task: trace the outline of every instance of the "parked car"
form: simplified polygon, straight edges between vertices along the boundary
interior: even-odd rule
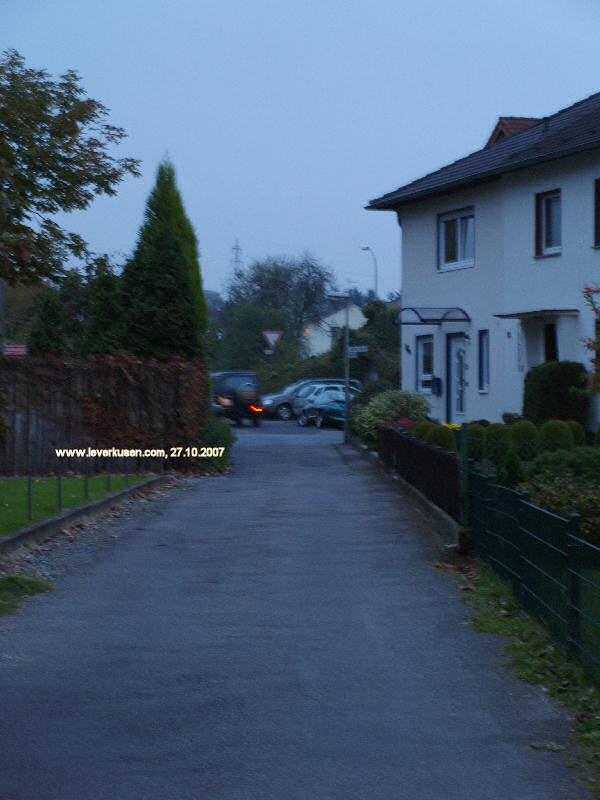
[[[260,424],[263,413],[263,408],[259,390],[257,375],[253,372],[215,372],[210,375],[213,382],[213,394],[212,409],[215,414],[227,417],[239,425],[243,424],[243,419],[250,419],[255,427]]]
[[[292,399],[292,412],[295,417],[298,417],[304,407],[312,396],[316,389],[325,387],[334,388],[339,388],[344,386],[344,379],[339,379],[312,379],[295,393]],[[350,386],[359,392],[362,388],[362,383],[356,379],[350,379]]]
[[[275,417],[286,421],[291,419],[294,415],[294,400],[303,388],[309,385],[328,383],[343,384],[343,379],[319,378],[313,378],[299,380],[287,386],[279,392],[266,394],[262,397],[265,414],[271,417]],[[356,379],[351,379],[351,384],[358,388],[362,388],[361,382]]]
[[[290,420],[293,416],[292,405],[293,399],[297,392],[304,386],[311,382],[307,379],[303,379],[284,387],[280,392],[268,394],[263,396],[263,405],[266,415],[278,418],[285,421]]]
[[[345,417],[345,392],[343,386],[332,386],[328,385],[323,387],[317,387],[311,395],[308,401],[298,416],[298,422],[299,426],[305,426],[313,423],[320,428],[328,424],[343,425]],[[359,390],[355,387],[350,388],[350,401],[354,400],[359,395]]]

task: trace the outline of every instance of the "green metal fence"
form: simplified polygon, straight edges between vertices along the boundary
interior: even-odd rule
[[[528,494],[497,485],[493,478],[472,470],[470,474],[470,513],[475,553],[490,564],[501,577],[510,582],[523,607],[544,623],[561,649],[568,654],[577,656],[591,677],[600,681],[600,549],[580,537],[578,514],[563,518],[531,503]]]

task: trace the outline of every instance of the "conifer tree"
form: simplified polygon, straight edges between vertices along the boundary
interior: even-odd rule
[[[207,311],[202,289],[196,239],[191,223],[186,215],[181,197],[177,187],[174,166],[168,161],[163,161],[159,166],[155,185],[147,201],[144,220],[133,256],[126,266],[123,275],[123,296],[125,308],[125,350],[146,357],[165,357],[171,355],[198,357],[203,353],[203,340],[207,322]]]
[[[65,354],[69,347],[67,331],[68,323],[68,318],[61,299],[57,292],[52,290],[43,293],[38,302],[37,310],[28,339],[28,345],[30,352],[34,355],[40,355],[50,353],[61,355]]]
[[[88,276],[89,298],[85,334],[83,344],[83,350],[85,354],[115,353],[123,350],[124,328],[124,318],[120,280],[118,276],[112,269],[106,259],[100,258],[97,262]]]

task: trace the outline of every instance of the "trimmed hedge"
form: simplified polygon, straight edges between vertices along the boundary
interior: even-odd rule
[[[550,419],[574,420],[585,426],[587,419],[590,393],[587,389],[588,372],[581,363],[569,361],[545,362],[531,369],[525,379],[523,415],[539,426]]]
[[[498,484],[509,487],[513,487],[521,483],[525,480],[525,474],[522,463],[515,447],[511,446],[507,453],[501,461],[497,471],[497,480]]]
[[[421,440],[425,440],[428,433],[431,428],[436,424],[428,420],[423,420],[413,427],[408,430],[411,435]]]
[[[578,477],[600,481],[600,450],[592,447],[578,447],[572,450],[561,450],[545,452],[536,457],[530,466],[528,472],[528,477],[534,477],[541,474],[550,474],[565,477],[572,474]]]
[[[510,428],[502,423],[492,423],[486,428],[485,441],[486,455],[494,464],[498,465],[506,456],[510,447]]]
[[[511,425],[509,429],[511,444],[520,458],[527,461],[533,459],[537,454],[539,450],[540,433],[537,427],[531,422],[527,420],[521,420]]]
[[[574,446],[574,441],[572,432],[568,423],[559,419],[553,419],[543,424],[540,430],[540,452],[562,450],[572,450]]]
[[[457,452],[456,438],[454,432],[449,428],[442,425],[432,424],[425,437],[425,442],[439,447],[448,451]]]
[[[481,423],[471,423],[468,427],[468,439],[469,457],[479,461],[485,457],[485,441],[486,429]]]

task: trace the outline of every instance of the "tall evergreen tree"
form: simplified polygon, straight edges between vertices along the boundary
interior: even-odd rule
[[[28,338],[28,345],[30,352],[34,355],[40,355],[51,353],[58,355],[65,355],[69,349],[68,330],[69,320],[62,301],[57,291],[51,290],[41,295],[38,301],[37,310]]]
[[[124,316],[120,280],[113,270],[105,257],[100,257],[88,271],[88,290],[89,296],[87,317],[83,342],[83,353],[88,354],[116,353],[123,349],[124,329]]]
[[[187,217],[177,185],[174,167],[168,160],[159,165],[155,186],[147,201],[144,222],[140,230],[135,250],[123,273],[123,296],[126,312],[125,349],[138,355],[161,357],[172,355],[196,357],[202,354],[207,321],[207,311],[202,289],[196,237],[191,223]]]

